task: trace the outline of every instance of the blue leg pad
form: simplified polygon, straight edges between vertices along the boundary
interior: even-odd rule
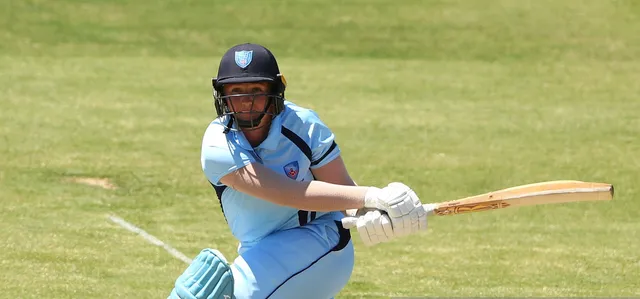
[[[178,277],[175,283],[175,287],[172,291],[168,298],[171,299],[233,299],[234,283],[232,272],[226,260],[222,254],[216,250],[206,248],[193,260],[193,261],[183,274]]]

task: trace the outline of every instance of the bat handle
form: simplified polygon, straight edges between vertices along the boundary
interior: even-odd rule
[[[356,228],[357,224],[358,217],[344,217],[341,221],[344,228],[347,229]],[[434,210],[439,206],[436,204],[423,204],[423,207],[427,213],[427,215],[434,215]]]
[[[436,214],[433,212],[438,208],[438,204],[430,203],[432,204],[424,204],[422,205],[426,212],[427,216],[428,216]]]

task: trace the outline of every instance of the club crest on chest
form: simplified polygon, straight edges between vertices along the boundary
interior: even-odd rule
[[[299,173],[299,166],[298,161],[294,161],[289,163],[283,167],[285,174],[290,178],[296,180]]]

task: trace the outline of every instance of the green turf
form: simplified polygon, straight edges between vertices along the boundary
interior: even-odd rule
[[[617,188],[614,202],[581,203],[511,209],[452,217],[430,218],[430,231],[368,249],[356,238],[356,266],[352,279],[339,298],[382,298],[394,296],[578,296],[587,297],[640,296],[640,189],[637,185],[640,164],[640,5],[634,1],[203,1],[0,1],[0,228],[0,298],[165,298],[185,264],[106,219],[113,212],[192,257],[205,247],[216,247],[234,259],[236,244],[227,229],[214,194],[200,170],[199,149],[202,133],[214,114],[209,85],[222,52],[237,42],[260,42],[273,49],[288,80],[288,99],[316,110],[335,132],[352,176],[361,185],[382,185],[399,180],[415,188],[424,202],[448,200],[525,183],[561,179],[612,182]],[[109,178],[119,188],[110,190],[68,182],[77,177]]]

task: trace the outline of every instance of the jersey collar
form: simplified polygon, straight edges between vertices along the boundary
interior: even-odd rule
[[[273,150],[277,149],[278,144],[280,140],[281,135],[282,119],[284,112],[284,110],[274,118],[273,117],[267,137],[257,148],[269,150]]]

